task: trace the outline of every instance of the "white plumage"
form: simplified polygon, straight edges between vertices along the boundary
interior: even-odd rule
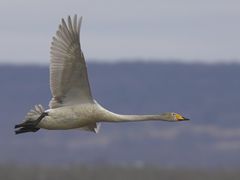
[[[73,21],[69,15],[67,22],[67,24],[63,18],[60,25],[52,42],[50,54],[51,54],[50,75],[50,87],[52,95],[52,98],[49,104],[50,109],[46,110],[40,105],[36,105],[34,109],[29,112],[26,117],[24,122],[15,126],[15,128],[21,128],[16,130],[16,134],[27,132],[35,132],[41,128],[48,129],[56,129],[60,130],[67,129],[74,129],[78,128],[90,131],[97,132],[99,129],[100,122],[117,122],[140,121],[152,120],[175,121],[189,120],[176,113],[163,113],[159,115],[122,115],[111,112],[102,107],[93,99],[90,88],[88,78],[87,69],[83,53],[81,49],[79,35],[82,21],[82,17],[78,19],[75,14]]]
[[[64,105],[73,104],[73,101],[77,101],[76,103],[82,102],[83,103],[92,103],[93,101],[90,89],[87,73],[86,62],[85,64],[84,56],[81,50],[79,36],[82,19],[77,20],[77,16],[75,14],[74,18],[73,23],[70,17],[68,17],[68,26],[62,18],[62,23],[56,33],[56,37],[53,37],[53,40],[51,48],[50,80],[50,87],[52,94],[53,98],[50,102],[50,108],[54,108],[61,107],[64,103]]]

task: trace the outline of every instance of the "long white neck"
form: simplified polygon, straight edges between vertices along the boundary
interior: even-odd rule
[[[142,121],[147,121],[151,120],[160,121],[167,121],[161,114],[159,115],[129,115],[115,114],[116,116],[115,118],[111,120],[109,119],[111,122],[127,122]]]
[[[101,107],[101,117],[102,117],[101,121],[108,122],[126,122],[143,121],[155,120],[164,121],[168,121],[165,116],[161,114],[157,115],[126,115],[114,113],[105,109],[106,108]]]

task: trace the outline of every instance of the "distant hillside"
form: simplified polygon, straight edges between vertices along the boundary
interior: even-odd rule
[[[36,165],[32,166],[14,165],[8,165],[10,164],[4,166],[0,165],[0,178],[4,180],[6,179],[9,180],[27,180],[40,179],[47,180],[45,179],[72,180],[82,179],[87,180],[106,180],[113,179],[120,180],[118,179],[131,180],[135,179],[140,180],[159,180],[159,178],[163,179],[178,180],[191,180],[196,179],[213,180],[239,180],[240,176],[240,172],[236,170],[229,171],[227,170],[210,170],[212,171],[207,170],[185,169],[184,168],[172,169],[166,168],[144,167],[139,166],[135,167],[127,166],[121,167],[114,166],[112,167],[104,165],[98,166],[74,165],[70,165],[62,167],[61,165],[55,166],[51,166],[47,165],[43,166]]]
[[[132,114],[160,113],[166,111],[178,112],[191,119],[190,122],[177,123],[157,122],[110,124],[103,124],[98,135],[76,130],[63,132],[42,130],[38,133],[15,136],[13,132],[13,126],[24,118],[29,109],[35,104],[40,103],[47,107],[51,96],[48,84],[48,67],[26,66],[16,66],[4,65],[0,66],[0,108],[1,112],[0,121],[0,162],[10,162],[63,163],[87,163],[134,164],[138,163],[155,164],[162,166],[192,166],[201,167],[212,166],[223,167],[240,166],[240,158],[239,154],[240,148],[240,93],[240,65],[236,64],[226,65],[181,64],[169,63],[134,63],[100,64],[92,63],[88,65],[90,83],[92,87],[92,91],[98,102],[114,112]]]

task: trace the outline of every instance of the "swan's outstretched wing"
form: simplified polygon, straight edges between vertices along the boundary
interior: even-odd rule
[[[51,46],[51,50],[50,79],[50,86],[51,92],[53,97],[49,104],[50,108],[55,108],[68,105],[79,103],[93,102],[89,84],[86,65],[83,54],[81,50],[79,35],[82,18],[82,16],[79,20],[75,14],[73,21],[69,15],[67,24],[63,18],[55,37],[53,39]]]

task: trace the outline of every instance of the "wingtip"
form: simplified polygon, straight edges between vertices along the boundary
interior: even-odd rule
[[[66,24],[64,17],[63,19],[62,17],[61,22],[62,24]]]
[[[70,23],[72,22],[71,17],[69,14],[67,18],[69,24]]]
[[[83,18],[83,16],[80,16],[79,21],[80,26],[81,26]]]
[[[99,133],[101,125],[101,123],[97,123],[95,129],[94,127],[94,131],[96,134]]]

